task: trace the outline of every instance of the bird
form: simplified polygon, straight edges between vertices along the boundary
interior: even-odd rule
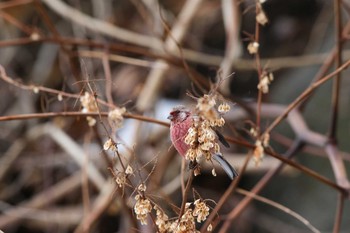
[[[187,150],[191,147],[185,143],[185,138],[187,134],[190,127],[192,127],[194,114],[192,114],[191,110],[183,106],[180,106],[173,108],[168,117],[170,121],[170,138],[174,147],[181,156],[185,157]],[[221,153],[213,153],[212,158],[219,163],[219,164],[230,178],[232,180],[239,175],[237,172],[231,165],[223,156]],[[216,129],[215,132],[217,135],[216,140],[224,141],[224,138],[222,135],[218,134],[219,133]],[[223,145],[228,146],[228,144],[225,140]]]

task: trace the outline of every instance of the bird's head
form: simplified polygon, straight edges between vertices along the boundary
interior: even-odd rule
[[[174,108],[173,109],[170,113],[168,117],[168,118],[171,122],[176,123],[182,122],[187,119],[190,115],[191,114],[189,109],[183,106],[179,106]]]

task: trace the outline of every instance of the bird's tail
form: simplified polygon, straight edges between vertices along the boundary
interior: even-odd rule
[[[232,181],[235,177],[239,176],[238,175],[237,171],[230,165],[230,163],[222,156],[223,155],[218,153],[213,155],[214,160],[216,160],[227,174],[231,179]]]

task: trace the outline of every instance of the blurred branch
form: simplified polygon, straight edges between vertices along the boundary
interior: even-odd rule
[[[62,1],[58,0],[42,0],[47,6],[61,16],[92,31],[99,33],[118,39],[122,41],[131,43],[137,45],[148,47],[155,49],[161,48],[162,42],[158,39],[153,37],[140,34],[136,33],[130,31],[116,26],[102,20],[97,19],[89,16],[71,7]]]
[[[19,29],[25,33],[29,36],[30,36],[35,32],[37,33],[34,29],[24,24],[18,20],[14,17],[7,13],[2,10],[0,10],[0,17],[1,17]]]
[[[335,176],[335,178],[338,184],[350,190],[350,183],[347,177],[347,173],[344,162],[339,152],[337,147],[333,144],[332,143],[328,143],[325,148],[325,150],[331,163],[332,169]]]
[[[220,86],[221,91],[228,96],[230,90],[229,89],[229,83],[230,79],[226,78],[230,75],[234,61],[238,58],[241,53],[240,34],[240,19],[238,1],[236,0],[222,0],[222,5],[221,3],[222,9],[223,19],[226,35],[226,43],[225,54],[223,59],[220,65],[220,70],[222,73],[223,82]]]
[[[344,195],[342,194],[338,194],[338,199],[336,207],[336,213],[334,221],[333,232],[333,233],[337,233],[340,232],[341,228],[341,224],[343,215],[344,205]]]
[[[240,175],[233,180],[232,180],[230,185],[226,190],[225,192],[221,197],[217,204],[211,212],[202,226],[200,230],[201,233],[206,232],[209,225],[210,224],[213,222],[214,218],[218,217],[218,213],[225,203],[229,198],[237,187],[242,177],[242,175]],[[242,167],[240,171],[239,170],[239,174],[244,174],[245,171],[248,165],[250,158],[251,160],[251,155],[248,154]],[[213,231],[215,228],[215,226],[213,226]]]
[[[331,60],[330,63],[333,61],[334,53],[326,53],[310,54],[308,55],[292,56],[272,58],[262,58],[261,61],[262,66],[268,65],[271,70],[312,66],[316,66],[322,64],[326,61]],[[43,42],[59,44],[88,46],[96,48],[105,48],[105,44],[98,42],[89,40],[74,38],[62,37],[58,38],[48,37],[37,38],[35,39],[27,37],[23,38],[17,38],[9,40],[0,40],[0,47],[16,46]],[[180,67],[179,55],[168,53],[176,57],[170,57],[156,51],[148,51],[141,47],[114,44],[109,44],[109,49],[115,51],[125,51],[148,56],[152,58],[160,58],[175,66]],[[190,62],[211,66],[215,66],[219,67],[224,58],[221,56],[203,53],[183,48],[183,58]],[[238,58],[233,60],[232,67],[237,70],[255,70],[255,60],[249,59]],[[344,59],[350,59],[350,50],[343,50]],[[90,51],[92,55],[95,51]],[[325,70],[322,74],[324,77]]]
[[[16,207],[3,211],[3,215],[0,216],[0,228],[9,227],[22,219],[27,217],[31,215],[31,209],[38,209],[41,207],[46,206],[65,196],[70,193],[75,189],[81,184],[81,172],[76,172],[75,174],[57,183],[53,186],[46,190],[35,195],[34,197],[27,201],[17,205]]]
[[[228,229],[228,228],[232,223],[246,208],[251,202],[254,199],[250,196],[246,196],[246,197],[242,199],[234,209],[230,212],[221,229],[222,230]],[[251,193],[256,194],[257,194],[262,191],[263,188],[268,184],[270,180],[274,177],[284,168],[285,164],[281,161],[280,161],[278,166],[268,171],[251,190]],[[296,153],[303,145],[303,144],[300,140],[296,140],[286,153],[287,158],[291,159]]]
[[[155,62],[149,61],[142,59],[138,59],[125,56],[123,56],[115,54],[109,54],[111,53],[106,54],[103,52],[97,51],[83,50],[79,50],[78,52],[77,50],[77,55],[82,57],[97,58],[101,59],[105,58],[111,61],[138,66],[145,67],[149,68],[162,69],[162,66],[161,66]]]
[[[113,200],[113,194],[115,190],[115,184],[111,178],[106,181],[106,182],[98,196],[95,200],[92,206],[91,211],[89,211],[88,215],[84,216],[77,228],[76,228],[74,232],[77,233],[82,232],[87,232],[87,229],[90,229],[91,227],[106,210],[110,205]]]
[[[339,100],[341,76],[341,71],[336,74],[336,76],[333,80],[332,97],[332,107],[330,123],[329,130],[328,134],[329,140],[333,141],[336,143],[337,140],[336,135],[338,122]],[[335,27],[335,38],[336,42],[335,49],[336,47],[335,65],[335,69],[337,69],[341,66],[342,62],[342,25],[341,4],[341,0],[334,0],[334,5]]]
[[[12,144],[8,150],[1,156],[0,160],[0,164],[6,164],[6,166],[2,166],[0,170],[0,183],[4,177],[9,170],[10,170],[11,166],[20,154],[24,149],[27,144],[27,142],[26,140],[22,138],[23,139],[18,139],[13,143]]]
[[[1,3],[0,4],[0,9],[4,9],[18,6],[28,4],[33,2],[33,0],[11,0],[13,1],[9,1]]]
[[[164,43],[165,51],[172,53],[175,51],[179,50],[178,43],[181,43],[189,27],[190,23],[194,16],[202,1],[203,0],[187,0],[178,16],[178,17],[173,26],[169,35]],[[136,103],[137,109],[142,112],[150,109],[154,104],[155,99],[160,89],[164,79],[166,71],[169,69],[169,65],[165,61],[161,60],[156,60],[156,66],[162,67],[162,69],[154,68],[150,71],[143,88]]]
[[[248,197],[248,196],[256,200],[271,206],[280,210],[293,217],[299,221],[303,224],[313,232],[316,233],[320,233],[320,231],[313,226],[310,222],[299,214],[288,208],[280,204],[266,198],[258,195],[249,191],[239,188],[237,188],[236,192],[246,196]],[[222,233],[226,232],[227,231],[222,231]]]
[[[78,224],[81,220],[83,216],[83,212],[81,206],[73,206],[55,207],[51,208],[49,207],[44,210],[40,210],[35,208],[29,207],[17,207],[4,202],[0,200],[0,211],[8,211],[14,209],[22,210],[23,212],[27,211],[31,213],[23,215],[17,217],[24,220],[31,220],[29,224],[33,224],[37,227],[44,229],[47,229],[47,227],[57,226],[58,225],[66,227],[72,227]],[[15,217],[14,215],[11,217]]]
[[[346,69],[347,69],[350,64],[350,60],[346,62],[341,66],[337,69],[331,73],[327,75],[318,81],[314,83],[309,87],[291,103],[287,108],[283,114],[282,114],[273,121],[265,131],[264,134],[267,134],[274,128],[287,116],[290,111],[296,107],[304,100],[315,90],[321,85],[325,83],[327,81],[331,79],[340,72]]]
[[[50,136],[55,142],[71,156],[81,168],[87,167],[87,173],[89,178],[92,182],[98,189],[102,189],[104,182],[105,184],[105,179],[96,167],[96,166],[90,163],[88,164],[85,163],[84,158],[85,152],[75,141],[59,128],[51,124],[47,124],[42,126],[38,126],[32,129],[29,133],[31,140],[32,140],[46,134]]]

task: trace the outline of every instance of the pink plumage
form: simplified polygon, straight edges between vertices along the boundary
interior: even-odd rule
[[[176,150],[178,151],[180,155],[185,156],[186,153],[189,148],[189,144],[188,146],[184,141],[185,138],[189,128],[191,127],[192,123],[192,119],[190,111],[183,107],[177,107],[171,112],[168,118],[169,119],[171,120],[170,133],[171,140]]]
[[[170,113],[169,117],[167,118],[171,120],[170,133],[170,137],[173,144],[175,148],[181,156],[185,156],[186,153],[190,146],[185,143],[185,138],[187,134],[189,129],[192,125],[192,115],[191,111],[184,107],[180,106],[173,109]],[[216,153],[212,155],[212,158],[218,162],[231,179],[234,179],[239,174],[235,170],[227,161],[222,155],[221,153]]]

